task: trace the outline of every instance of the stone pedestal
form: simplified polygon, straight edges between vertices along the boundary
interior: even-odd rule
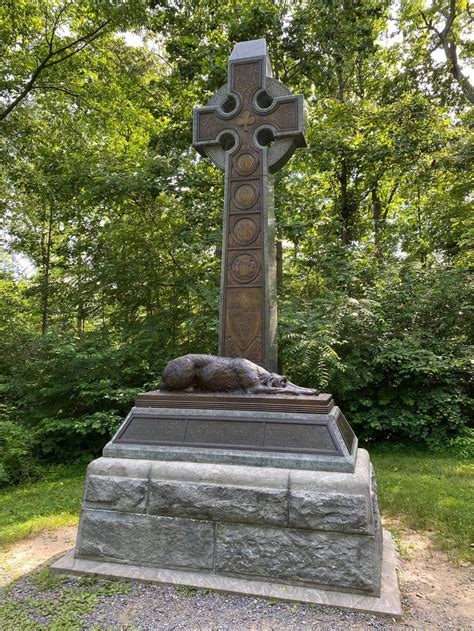
[[[88,467],[77,542],[74,553],[52,566],[59,571],[94,573],[197,586],[309,602],[326,603],[396,616],[401,613],[390,541],[384,542],[378,507],[375,480],[368,453],[356,447],[333,404],[325,414],[311,412],[310,401],[296,403],[307,407],[294,413],[291,422],[290,404],[273,397],[274,411],[243,409],[239,422],[249,414],[260,427],[258,448],[197,447],[186,441],[190,421],[233,424],[228,415],[237,401],[225,395],[206,416],[204,407],[196,408],[194,395],[172,395],[181,400],[181,408],[159,407],[135,407],[103,454]],[[265,450],[265,436],[278,422],[286,426],[292,422],[302,427],[313,449],[305,453]],[[330,435],[342,453],[320,454],[310,437],[324,437],[321,451],[336,451],[327,441]],[[140,435],[140,428],[148,418],[149,430]],[[157,394],[158,404],[171,402]],[[176,435],[183,436],[182,444],[177,444]],[[133,442],[126,443],[127,430]],[[175,434],[168,428],[175,422]],[[245,400],[251,408],[251,397]],[[318,457],[323,470],[318,470]]]

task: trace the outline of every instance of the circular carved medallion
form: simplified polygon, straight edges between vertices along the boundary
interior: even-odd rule
[[[247,245],[254,241],[257,236],[258,232],[258,227],[256,223],[253,219],[247,218],[242,218],[237,221],[234,226],[233,231],[233,235],[236,241],[244,245]]]
[[[253,281],[257,276],[260,270],[260,265],[257,259],[251,254],[239,254],[232,260],[230,268],[231,274],[234,279],[239,282],[246,283]]]
[[[257,165],[257,161],[253,155],[249,153],[242,153],[237,159],[235,163],[235,167],[237,171],[240,175],[248,175],[254,171]]]
[[[249,207],[255,203],[257,198],[257,194],[255,190],[251,185],[247,184],[243,184],[236,189],[235,193],[235,197],[236,203],[240,206],[245,208]]]

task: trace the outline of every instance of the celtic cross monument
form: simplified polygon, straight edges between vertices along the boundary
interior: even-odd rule
[[[358,448],[357,438],[331,394],[298,387],[276,373],[276,285],[272,174],[284,165],[297,147],[304,147],[304,97],[291,95],[281,83],[272,78],[265,40],[237,43],[229,59],[229,80],[204,107],[194,111],[194,147],[226,172],[220,320],[220,356],[192,353],[170,360],[163,371],[160,390],[141,393],[116,434],[104,448],[102,457],[89,464],[75,549],[53,565],[55,571],[119,577],[334,606],[398,617],[401,613],[393,543],[383,530],[378,509],[375,477],[368,452]]]
[[[207,106],[194,109],[193,134],[193,145],[201,155],[209,157],[218,167],[225,170],[225,190],[220,310],[219,355],[245,357],[273,372],[277,370],[277,349],[276,338],[277,318],[276,295],[275,238],[273,198],[273,174],[287,162],[297,147],[306,147],[304,136],[305,124],[304,99],[302,95],[293,96],[283,84],[273,78],[265,39],[237,43],[229,59],[228,72],[229,81],[212,98]]]

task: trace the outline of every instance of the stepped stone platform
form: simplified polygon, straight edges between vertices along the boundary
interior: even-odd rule
[[[167,394],[155,392],[139,395],[135,406],[104,451],[104,456],[89,464],[75,550],[52,566],[54,571],[98,574],[207,588],[344,607],[397,617],[401,615],[393,545],[388,535],[383,533],[378,509],[375,477],[368,453],[357,447],[357,439],[330,395],[315,397],[195,394]]]

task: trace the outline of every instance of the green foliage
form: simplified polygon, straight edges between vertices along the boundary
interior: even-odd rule
[[[460,64],[433,60],[432,49],[445,50],[439,36],[447,17],[440,2],[409,1],[396,6],[386,0],[366,0],[356,3],[249,1],[245,3],[180,0],[174,3],[29,0],[1,4],[0,149],[0,215],[3,244],[0,279],[0,485],[33,477],[45,461],[70,461],[82,453],[98,453],[128,410],[137,391],[158,386],[161,369],[170,358],[186,352],[216,352],[223,185],[222,173],[190,149],[192,110],[226,81],[227,58],[235,42],[266,36],[276,76],[295,93],[305,93],[308,109],[308,149],[296,153],[276,181],[277,236],[282,244],[284,264],[279,327],[282,368],[296,381],[332,391],[360,436],[368,440],[395,438],[426,443],[434,448],[449,441],[463,449],[470,402],[468,397],[470,309],[466,297],[472,256],[473,128],[470,81],[462,74],[472,52],[466,3],[452,3],[456,14],[445,35]],[[131,46],[128,37],[140,33],[141,45]]]
[[[22,629],[38,629],[38,619],[42,620],[41,625],[54,630],[66,629],[71,630],[83,628],[82,620],[84,616],[93,612],[103,599],[130,592],[130,586],[123,582],[111,580],[101,581],[92,580],[88,578],[71,581],[67,581],[63,578],[50,573],[49,567],[33,576],[32,581],[37,587],[40,592],[39,597],[14,599],[7,597],[0,607],[0,627],[5,630]]]
[[[34,477],[37,469],[33,453],[33,439],[31,433],[23,426],[10,420],[4,416],[6,406],[0,406],[0,412],[3,418],[0,418],[0,486],[9,483],[15,483],[25,478]]]
[[[288,371],[296,380],[319,385],[334,393],[360,438],[367,440],[393,439],[424,442],[433,447],[446,444],[465,431],[472,411],[472,400],[469,395],[471,368],[469,337],[472,308],[465,293],[466,275],[460,270],[433,269],[406,270],[399,277],[390,278],[384,272],[371,287],[361,289],[357,298],[349,297],[346,288],[336,294],[333,286],[325,299],[306,299],[303,310],[295,312],[291,306],[283,315],[283,357]]]

